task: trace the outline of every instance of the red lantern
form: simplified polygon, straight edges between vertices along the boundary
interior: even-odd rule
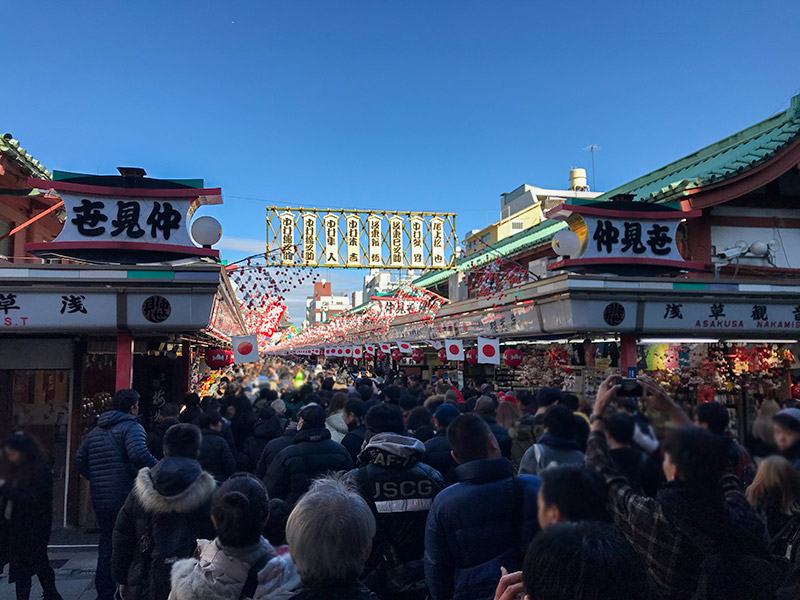
[[[447,362],[447,351],[445,348],[441,348],[438,352],[438,356],[439,360],[443,363]]]
[[[513,349],[508,349],[503,352],[503,361],[508,367],[515,368],[521,365],[523,360],[522,354],[519,350]]]
[[[378,349],[377,356],[378,361],[382,361],[386,359],[388,357],[387,356],[383,351],[379,350]]]
[[[473,348],[465,352],[465,360],[470,364],[474,365],[478,363],[478,353],[477,349]]]
[[[402,358],[402,354],[399,349],[395,349],[392,353],[392,357],[394,360],[399,362]]]
[[[220,369],[233,363],[233,353],[231,350],[219,349],[207,349],[205,355],[205,361],[209,368],[214,369]]]
[[[424,358],[424,354],[422,349],[420,348],[414,348],[411,354],[411,358],[417,363],[421,363],[422,362]]]
[[[800,384],[794,384],[791,388],[791,395],[793,399],[800,399]]]

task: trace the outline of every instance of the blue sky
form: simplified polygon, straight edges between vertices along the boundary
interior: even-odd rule
[[[222,186],[226,205],[204,212],[220,218],[225,233],[224,256],[233,260],[263,246],[265,206],[291,204],[327,207],[457,211],[458,235],[498,220],[500,195],[525,183],[546,187],[565,187],[570,166],[590,167],[589,144],[598,144],[596,187],[605,191],[784,109],[800,85],[799,52],[792,26],[797,17],[797,2],[579,2],[330,0],[269,2],[136,1],[26,2],[0,0],[4,50],[0,124],[49,169],[112,174],[118,165],[142,166],[154,177],[204,177],[208,186]],[[326,273],[338,288],[357,287],[359,272]],[[292,299],[291,313],[297,320],[305,288]]]

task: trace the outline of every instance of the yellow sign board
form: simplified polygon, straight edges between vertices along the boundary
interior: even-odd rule
[[[286,266],[310,266],[352,268],[412,269],[447,269],[455,266],[457,240],[454,213],[352,210],[336,210],[268,207],[267,212],[267,248],[280,250],[281,263]]]

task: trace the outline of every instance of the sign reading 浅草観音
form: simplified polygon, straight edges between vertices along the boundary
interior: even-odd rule
[[[645,303],[644,326],[645,331],[736,331],[759,332],[800,330],[800,301],[792,303],[775,303],[759,300],[748,302],[728,302],[724,297],[706,302],[685,302],[681,301],[649,302]]]
[[[130,242],[192,246],[186,224],[188,213],[192,202],[191,198],[142,198],[94,196],[66,193],[61,193],[67,215],[62,231],[55,242]]]

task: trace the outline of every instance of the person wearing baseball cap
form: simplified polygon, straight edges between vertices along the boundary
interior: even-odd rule
[[[775,442],[784,458],[790,461],[797,470],[800,471],[800,408],[786,408],[779,411],[773,418],[773,430]]]

